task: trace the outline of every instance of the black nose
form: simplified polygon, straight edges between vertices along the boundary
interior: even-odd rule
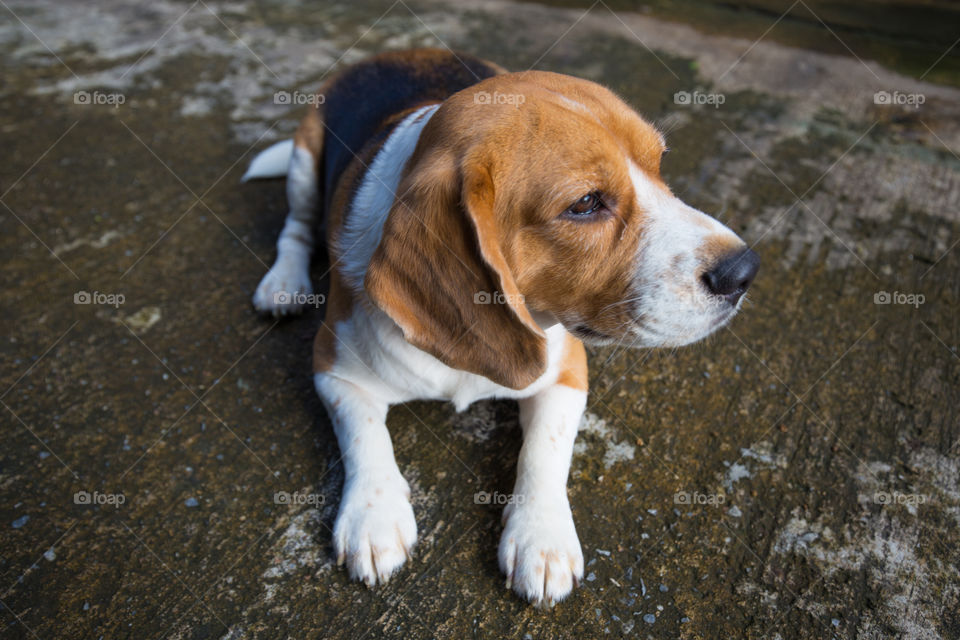
[[[707,272],[703,276],[704,283],[711,293],[724,297],[732,304],[736,304],[752,283],[758,271],[760,263],[759,256],[752,250],[747,247],[722,258]]]

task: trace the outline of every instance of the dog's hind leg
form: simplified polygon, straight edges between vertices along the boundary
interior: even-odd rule
[[[322,151],[324,130],[321,111],[314,106],[304,117],[295,134],[286,169],[287,182],[286,187],[289,212],[277,243],[277,255],[275,263],[261,281],[252,298],[256,310],[276,316],[299,313],[313,292],[309,274],[310,261],[314,247],[319,209],[319,163]],[[290,147],[289,141],[270,148],[256,157],[244,179],[282,175],[283,150]]]

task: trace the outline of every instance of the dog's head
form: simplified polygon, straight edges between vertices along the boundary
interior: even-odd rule
[[[592,82],[547,72],[529,72],[493,77],[449,98],[426,125],[400,184],[378,248],[367,271],[365,286],[370,298],[400,326],[406,339],[453,367],[481,374],[500,384],[519,390],[541,376],[547,366],[544,326],[558,321],[577,338],[592,344],[626,343],[646,347],[685,345],[706,336],[732,319],[757,271],[759,259],[731,229],[677,199],[659,177],[660,162],[665,149],[662,135],[608,90]]]

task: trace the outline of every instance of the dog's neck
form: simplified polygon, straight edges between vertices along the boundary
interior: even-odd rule
[[[368,265],[382,237],[383,226],[395,198],[404,168],[414,151],[422,131],[440,105],[436,104],[419,109],[402,120],[389,135],[367,170],[347,212],[342,231],[338,240],[338,253],[340,257],[341,272],[347,284],[356,291],[361,290]]]

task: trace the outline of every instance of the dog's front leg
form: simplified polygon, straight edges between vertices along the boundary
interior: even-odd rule
[[[499,547],[499,565],[507,577],[507,585],[538,606],[549,606],[567,596],[583,576],[583,557],[567,498],[566,484],[574,441],[586,402],[586,391],[556,384],[520,402],[520,418],[523,431],[523,444],[520,452],[514,492],[503,514],[504,528]]]
[[[416,541],[417,529],[413,511],[409,501],[410,489],[396,465],[390,437],[385,423],[388,407],[387,403],[369,394],[356,385],[326,374],[318,374],[315,379],[317,389],[328,410],[340,448],[345,474],[342,497],[334,529],[333,544],[339,564],[346,563],[352,578],[362,580],[369,586],[387,581],[392,573],[402,565],[409,556]]]

